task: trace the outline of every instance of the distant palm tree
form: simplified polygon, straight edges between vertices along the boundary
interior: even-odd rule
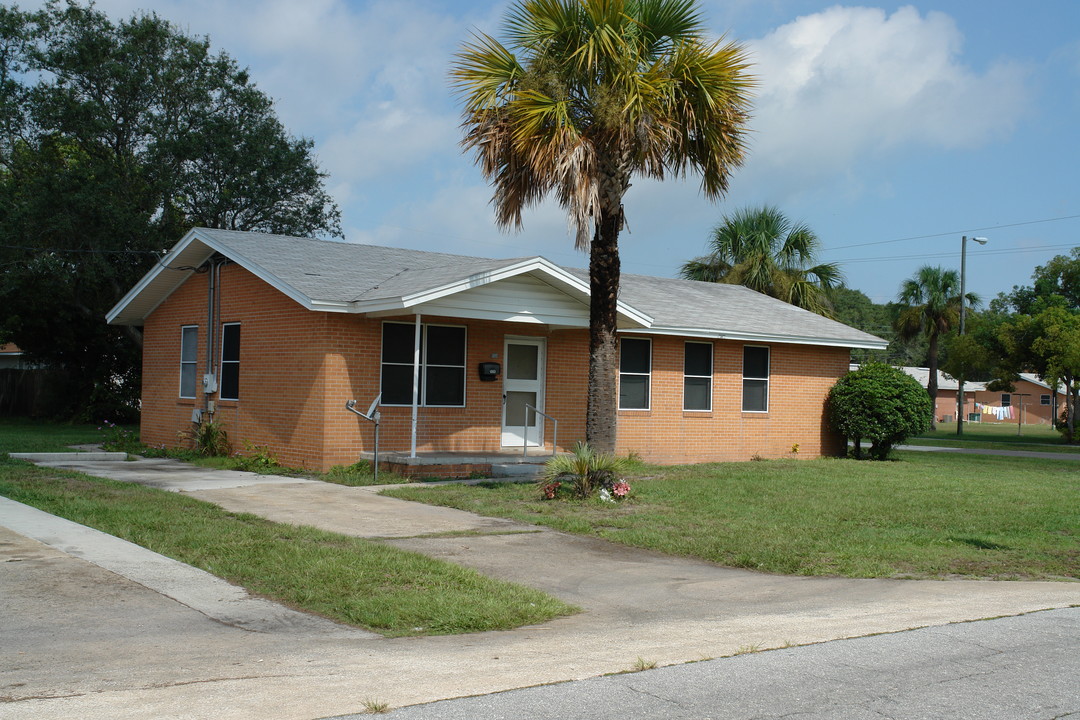
[[[450,76],[464,103],[464,147],[473,150],[484,176],[493,183],[496,220],[502,228],[520,227],[523,210],[551,194],[564,207],[576,232],[576,247],[590,250],[590,345],[586,439],[598,451],[611,452],[615,445],[617,303],[620,280],[618,237],[624,223],[623,199],[633,174],[658,179],[699,171],[705,196],[715,199],[726,192],[731,171],[744,161],[744,125],[748,121],[750,81],[744,49],[734,43],[713,40],[694,0],[523,0],[510,5],[505,26],[508,45],[478,31],[457,56]]]
[[[842,274],[835,263],[813,264],[821,242],[807,225],[793,223],[773,205],[759,208],[744,208],[726,217],[712,232],[709,255],[684,263],[679,274],[687,279],[743,285],[757,291],[825,316],[832,317],[832,306],[825,292],[842,282]]]
[[[924,334],[928,341],[928,366],[929,374],[927,391],[935,408],[938,391],[937,375],[939,348],[939,339],[959,324],[960,298],[960,279],[957,271],[924,265],[914,276],[904,281],[898,295],[898,301],[905,306],[898,315],[894,325],[900,337],[905,340],[910,340]],[[967,293],[967,302],[973,308],[981,302],[977,294]],[[936,431],[936,410],[931,420],[931,429]]]

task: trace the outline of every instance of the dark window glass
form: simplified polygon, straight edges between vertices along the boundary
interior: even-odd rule
[[[413,369],[411,365],[384,365],[382,369],[382,394],[381,403],[389,405],[411,405],[413,400]]]
[[[222,356],[219,395],[221,399],[239,399],[240,342],[240,324],[227,324],[223,326],[222,343]]]
[[[414,326],[410,324],[394,323],[383,323],[383,336],[382,359],[383,363],[403,363],[411,365],[413,361],[414,351]]]
[[[465,382],[466,332],[464,327],[426,326],[422,327],[421,340],[420,387],[419,401],[421,405],[442,406],[465,406]],[[382,357],[382,403],[388,405],[411,405],[413,401],[414,325],[399,323],[384,323]]]
[[[649,409],[649,377],[645,375],[621,375],[619,403],[621,409]]]
[[[620,364],[619,405],[620,409],[648,409],[650,404],[651,343],[648,339],[624,338],[620,342]]]
[[[644,339],[623,338],[621,342],[620,372],[627,373],[647,374],[651,372],[650,353],[651,341]]]
[[[426,364],[433,365],[465,366],[465,329],[461,327],[428,326],[426,330],[427,345],[426,350]]]
[[[744,358],[743,373],[744,377],[752,378],[765,379],[769,378],[769,350],[765,347],[760,347],[744,346]]]
[[[1007,407],[1011,406],[1011,394],[1001,394],[1001,407]]]
[[[1051,405],[1051,396],[1047,394],[1042,394],[1044,395],[1040,395],[1040,404],[1046,406]]]
[[[767,411],[767,381],[761,380],[744,379],[743,384],[743,411]]]
[[[464,404],[464,375],[460,367],[429,367],[426,370],[427,383],[426,388],[426,404],[440,406],[459,406]]]
[[[712,344],[688,342],[685,346],[684,374],[690,376],[712,376]]]
[[[197,361],[198,327],[194,326],[182,327],[180,370],[180,397],[189,398],[196,398],[197,382]]]
[[[765,347],[744,346],[743,379],[743,395],[742,410],[752,412],[764,412],[768,410],[769,349]]]
[[[711,410],[711,378],[689,377],[684,378],[684,410]]]
[[[713,347],[711,343],[687,342],[684,345],[684,390],[683,394],[684,410],[692,410],[705,411],[711,410],[712,368],[712,351]]]

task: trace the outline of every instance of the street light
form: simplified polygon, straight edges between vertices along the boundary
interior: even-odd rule
[[[974,237],[962,236],[961,268],[960,277],[960,325],[959,332],[961,336],[965,334],[966,300],[966,242],[970,239],[982,245],[987,243],[988,239],[984,237]],[[964,382],[962,378],[958,383],[957,402],[957,434],[962,435],[963,431],[964,411]]]

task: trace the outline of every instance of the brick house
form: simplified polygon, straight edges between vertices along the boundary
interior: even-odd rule
[[[966,422],[975,422],[1050,425],[1062,406],[1064,399],[1060,391],[1051,387],[1034,373],[1020,373],[1020,377],[1014,383],[1014,392],[1000,392],[987,390],[986,383],[970,381],[965,383],[964,404]],[[958,382],[949,375],[938,370],[938,392],[935,412],[938,422],[954,422],[957,414]],[[917,367],[901,367],[903,371],[927,387],[929,378],[929,368]],[[1011,408],[1004,412],[998,409]]]
[[[225,426],[235,450],[248,444],[266,447],[284,464],[320,470],[351,462],[372,449],[372,426],[344,408],[349,399],[362,409],[381,396],[381,449],[406,453],[521,453],[524,443],[551,451],[553,423],[526,409],[527,403],[558,421],[558,450],[565,450],[584,437],[587,388],[589,285],[586,271],[559,267],[540,257],[496,260],[311,239],[197,228],[193,230],[107,314],[109,323],[143,326],[142,441],[176,445],[177,432],[207,413]],[[841,453],[843,442],[826,428],[822,405],[831,384],[848,370],[850,348],[885,348],[881,339],[742,287],[624,274],[619,305],[620,345],[618,450],[658,462],[695,462],[790,456],[796,443],[799,458]]]

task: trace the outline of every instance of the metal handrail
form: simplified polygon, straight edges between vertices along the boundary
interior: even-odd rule
[[[528,442],[528,430],[529,426],[528,421],[529,417],[527,411],[531,409],[535,413],[540,415],[549,420],[553,423],[553,456],[557,451],[557,432],[558,420],[533,406],[525,402],[526,413],[525,414],[525,423],[523,426],[523,458],[527,458]],[[538,447],[543,448],[543,431],[541,428],[541,434],[538,443]]]

